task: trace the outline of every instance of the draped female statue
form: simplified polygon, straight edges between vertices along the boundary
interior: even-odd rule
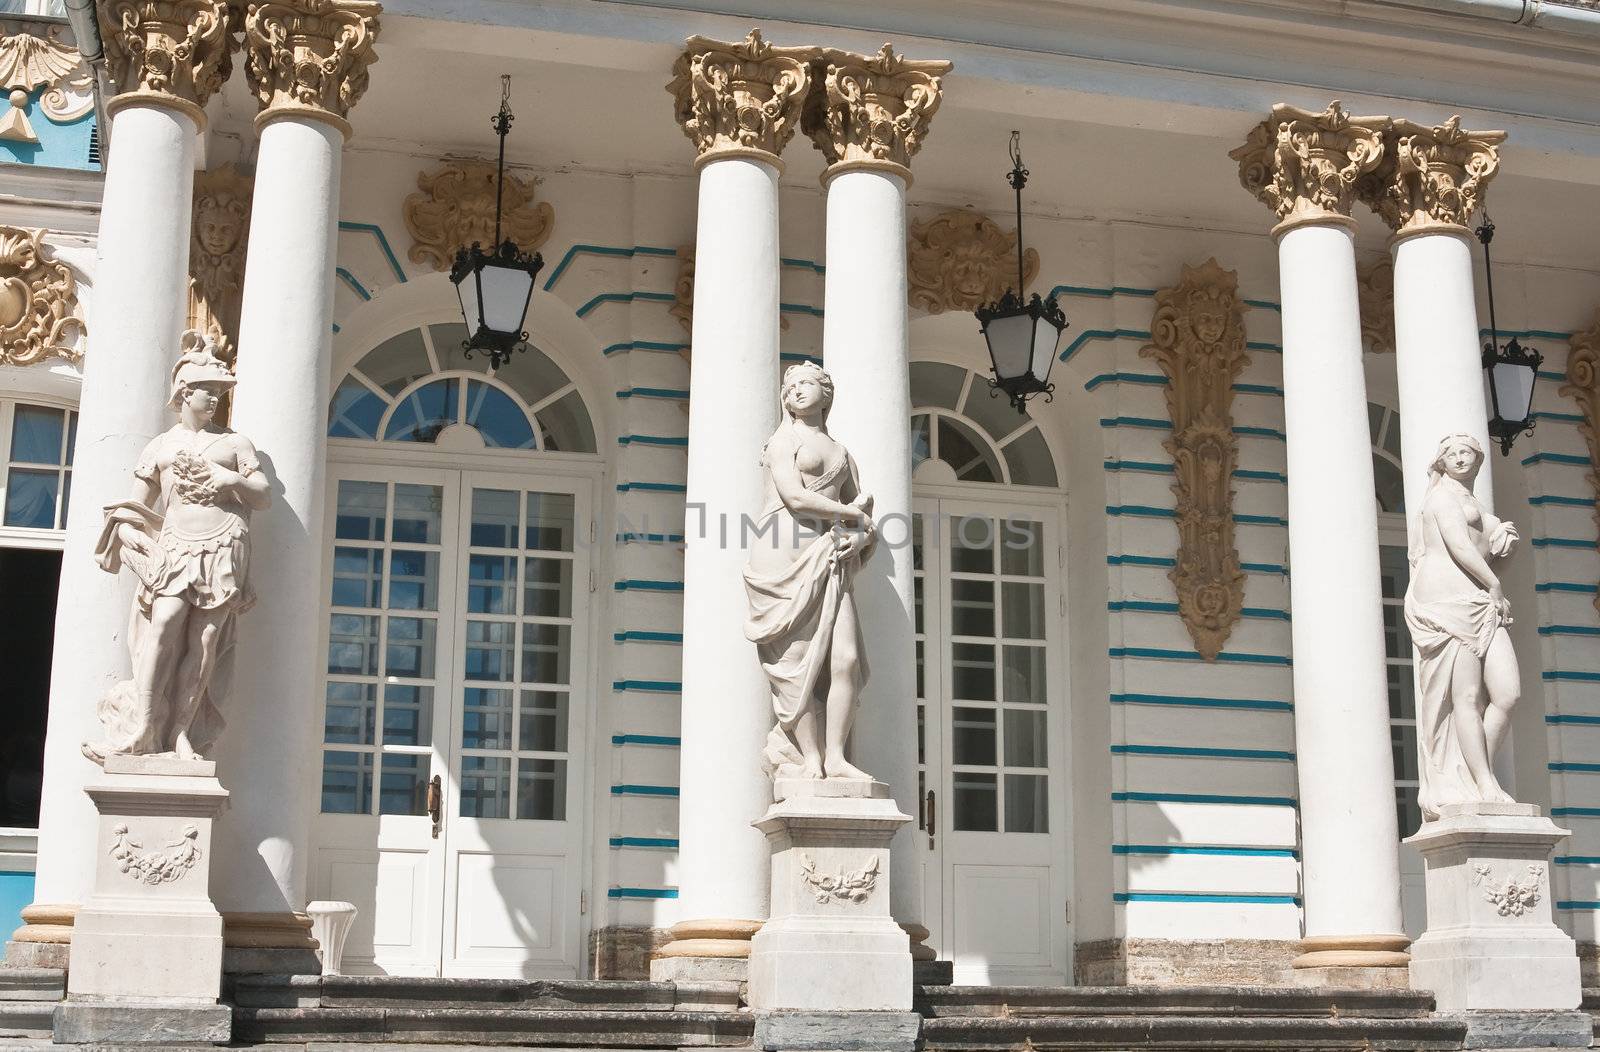
[[[786,370],[782,387],[783,419],[762,449],[766,481],[764,500],[744,577],[751,607],[745,635],[754,643],[770,682],[776,722],[765,749],[765,760],[779,777],[824,778],[870,778],[845,759],[845,748],[868,671],[851,588],[855,572],[875,544],[871,496],[860,490],[856,464],[846,449],[828,434],[826,420],[833,398],[832,379],[819,366],[804,362]]]
[[[114,686],[96,706],[106,738],[83,746],[84,755],[99,763],[111,754],[170,755],[191,760],[210,750],[224,723],[218,708],[230,683],[237,616],[254,602],[248,583],[250,512],[269,505],[269,485],[250,440],[214,423],[220,398],[235,382],[231,369],[216,356],[212,338],[192,330],[183,335],[180,358],[173,370],[169,406],[178,412],[180,422],[148,443],[133,472],[135,481],[130,498],[107,507],[95,557],[103,570],[115,574],[126,564],[138,579],[129,632],[133,677]]]
[[[1485,456],[1473,437],[1454,433],[1441,440],[1429,470],[1429,482],[1414,527],[1410,549],[1411,579],[1405,598],[1405,616],[1418,657],[1419,804],[1425,820],[1436,820],[1445,805],[1485,802],[1513,802],[1496,779],[1491,763],[1505,736],[1512,709],[1520,697],[1520,673],[1506,626],[1511,623],[1509,607],[1491,563],[1510,554],[1519,537],[1512,523],[1495,518],[1475,498],[1472,488]]]

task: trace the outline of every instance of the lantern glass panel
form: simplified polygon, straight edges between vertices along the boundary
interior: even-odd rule
[[[1530,410],[1535,379],[1535,370],[1530,364],[1498,362],[1492,367],[1492,380],[1494,387],[1495,407],[1500,417],[1508,423],[1527,420]]]
[[[985,333],[998,378],[1003,381],[1015,379],[1026,374],[1031,363],[1034,320],[1027,312],[991,319],[985,328]]]
[[[463,317],[471,333],[475,332],[481,323],[478,288],[478,276],[476,270],[469,270],[456,286],[461,305]]]
[[[1055,356],[1061,332],[1044,315],[1034,323],[1032,373],[1041,385],[1046,384]]]
[[[534,278],[525,268],[489,264],[483,267],[481,273],[484,315],[483,320],[489,329],[498,333],[519,334],[522,328]]]

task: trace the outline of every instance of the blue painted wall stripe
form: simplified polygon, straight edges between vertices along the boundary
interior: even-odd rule
[[[1600,763],[1564,762],[1553,762],[1547,764],[1547,770],[1554,772],[1591,773],[1600,773]]]
[[[642,784],[613,784],[610,788],[611,795],[629,795],[663,797],[677,797],[679,793],[679,787]]]
[[[376,240],[382,253],[399,283],[406,283],[408,279],[397,259],[382,229],[375,224],[344,221],[338,222],[338,228],[343,231],[362,232],[371,234]]]
[[[1213,904],[1251,904],[1300,905],[1301,900],[1295,895],[1198,893],[1176,892],[1155,893],[1151,892],[1138,892],[1122,893],[1113,894],[1114,902],[1124,904],[1132,902],[1190,903]]]
[[[1282,761],[1293,761],[1296,755],[1291,751],[1248,749],[1167,746],[1135,744],[1114,744],[1109,747],[1112,754],[1131,755],[1165,756],[1183,758],[1217,758]]]
[[[679,846],[678,838],[657,837],[622,836],[609,837],[608,843],[611,848],[624,848],[629,847],[677,850]]]
[[[1113,647],[1108,649],[1108,656],[1115,658],[1142,658],[1189,661],[1206,661],[1198,652],[1160,648],[1130,647]],[[1288,657],[1276,655],[1221,651],[1216,657],[1216,662],[1226,663],[1280,665],[1286,667],[1292,665],[1292,660]]]
[[[1124,600],[1107,602],[1107,610],[1111,612],[1134,612],[1167,613],[1175,614],[1180,612],[1179,604],[1166,602]],[[1243,617],[1261,619],[1290,620],[1290,613],[1285,610],[1266,608],[1245,607],[1240,610]]]
[[[336,269],[336,275],[364,301],[370,301],[372,297],[371,293],[361,284],[349,270],[339,265]]]
[[[1579,549],[1584,550],[1595,549],[1598,545],[1593,541],[1576,538],[1534,537],[1530,541],[1535,548],[1545,548],[1550,547]]]
[[[689,390],[643,387],[632,387],[616,391],[616,397],[620,399],[639,398],[645,398],[669,400],[687,400],[689,396]]]
[[[629,492],[633,491],[671,493],[678,494],[686,493],[686,484],[674,483],[640,482],[623,482],[616,485],[616,492]]]
[[[674,643],[681,644],[683,640],[683,633],[640,630],[621,630],[613,633],[614,642],[645,642]]]
[[[643,745],[669,747],[681,747],[681,737],[671,736],[639,734],[617,734],[612,736],[611,741],[614,746],[637,745]]]
[[[678,889],[662,889],[619,887],[608,888],[607,897],[613,899],[675,899],[679,897]]]
[[[1546,681],[1593,682],[1600,683],[1600,672],[1561,670],[1543,670],[1540,677]]]
[[[621,351],[642,350],[677,353],[688,349],[689,345],[685,343],[676,343],[652,341],[629,341],[610,345],[602,349],[602,354],[607,356]]]
[[[1288,797],[1244,796],[1209,794],[1162,793],[1152,792],[1112,792],[1112,800],[1116,802],[1178,802],[1235,805],[1294,807],[1295,799]]]
[[[682,592],[685,584],[681,581],[630,579],[614,581],[614,590],[619,591],[641,590],[647,591]]]
[[[608,303],[630,303],[635,301],[673,303],[676,299],[675,294],[649,291],[631,291],[627,292],[607,293],[598,294],[575,310],[576,317],[583,318],[599,307]]]
[[[1536,506],[1566,506],[1590,509],[1594,508],[1595,502],[1592,498],[1551,495],[1529,497],[1529,504]]]
[[[1600,636],[1600,627],[1592,626],[1557,625],[1538,626],[1538,634],[1554,636],[1568,635],[1573,636]]]
[[[1563,592],[1581,594],[1595,594],[1600,589],[1600,585],[1571,582],[1540,582],[1535,585],[1536,592]]]
[[[577,256],[587,254],[630,258],[637,254],[644,255],[672,257],[677,255],[676,249],[651,246],[635,246],[629,247],[576,244],[568,249],[551,273],[543,287],[548,292],[564,274],[571,263]]]
[[[1113,855],[1139,855],[1158,856],[1189,855],[1245,857],[1299,858],[1297,850],[1290,848],[1254,848],[1195,845],[1144,845],[1112,844]]]
[[[1600,716],[1571,714],[1547,714],[1544,721],[1549,724],[1566,725],[1581,725],[1600,726]]]
[[[671,681],[621,679],[613,681],[612,687],[614,691],[636,691],[654,693],[681,693],[682,687],[681,682]]]
[[[685,436],[668,436],[628,434],[618,436],[618,445],[627,446],[633,444],[669,447],[687,447],[689,439]]]
[[[1552,452],[1537,452],[1521,460],[1521,465],[1526,466],[1542,463],[1547,463],[1578,466],[1588,466],[1591,462],[1589,456],[1567,454]]]
[[[1111,704],[1144,704],[1162,706],[1291,712],[1293,708],[1292,703],[1278,700],[1243,699],[1165,695],[1144,693],[1117,693],[1109,695]]]
[[[1141,505],[1109,505],[1104,508],[1107,515],[1116,516],[1175,519],[1178,515],[1175,509]],[[1234,514],[1232,518],[1236,524],[1287,527],[1287,519],[1275,516],[1247,514]]]

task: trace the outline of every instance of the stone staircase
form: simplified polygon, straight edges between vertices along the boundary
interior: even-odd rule
[[[0,967],[0,1038],[47,1038],[51,1036],[53,1010],[65,993],[65,971],[60,969],[25,967]]]

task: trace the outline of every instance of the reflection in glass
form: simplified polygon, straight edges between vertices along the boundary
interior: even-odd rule
[[[387,753],[382,756],[379,798],[379,813],[387,815],[423,815],[427,813],[427,756]]]
[[[998,809],[996,775],[992,773],[966,772],[952,772],[954,796],[953,817],[953,829],[960,831],[998,831]]]
[[[469,621],[466,625],[465,678],[469,680],[488,681],[511,681],[515,674],[514,624],[507,622]]]
[[[388,621],[385,672],[390,676],[428,679],[434,676],[436,621],[431,618],[410,618],[390,617]]]
[[[527,496],[527,533],[524,547],[531,550],[572,552],[574,540],[575,500],[573,494],[530,492]]]
[[[565,816],[567,760],[561,759],[538,758],[519,758],[517,818],[523,819],[561,821]]]
[[[459,380],[455,377],[435,381],[413,391],[394,407],[384,434],[385,441],[401,441],[432,443],[445,428],[457,420]]]
[[[324,813],[351,814],[369,814],[372,806],[373,755],[369,753],[326,751],[324,757],[320,811]]]
[[[994,573],[993,549],[996,539],[995,523],[987,517],[962,515],[950,518],[945,524],[950,534],[951,571],[962,573]]]
[[[951,648],[952,698],[959,700],[995,701],[995,649],[993,645],[969,643],[952,643]]]
[[[569,680],[570,628],[565,625],[533,623],[525,623],[523,627],[522,680],[527,683],[566,684]]]
[[[65,427],[65,411],[58,409],[20,404],[15,407],[10,457],[13,462],[56,466],[62,463],[63,432]]]
[[[1008,708],[1004,715],[1005,766],[1012,767],[1047,768],[1046,712],[1042,710]]]
[[[50,529],[56,527],[57,494],[60,477],[56,470],[41,471],[36,469],[11,468],[8,476],[4,514],[4,525],[9,526]]]
[[[460,816],[466,818],[502,819],[510,817],[510,757],[462,756]]]
[[[468,382],[465,421],[478,429],[486,446],[493,448],[534,449],[534,433],[526,415],[513,399],[502,391],[488,384],[474,380]]]
[[[376,713],[375,685],[368,683],[329,681],[326,690],[325,728],[324,741],[331,744],[374,744]]]
[[[959,765],[994,766],[997,762],[996,731],[997,710],[957,706],[952,709],[952,762]]]
[[[543,752],[565,752],[567,748],[567,722],[568,694],[558,691],[522,691],[518,746],[521,750]]]
[[[596,442],[590,417],[579,393],[575,389],[554,403],[539,410],[537,419],[541,429],[542,446],[547,452],[592,453],[596,451]]]
[[[951,594],[952,631],[955,636],[966,636],[993,637],[996,633],[994,582],[990,580],[976,580],[952,579],[949,583]]]
[[[510,556],[472,554],[469,558],[469,577],[467,591],[467,612],[507,615],[514,614],[515,558]]]
[[[474,488],[472,499],[472,511],[469,543],[474,547],[511,548],[517,547],[519,501],[517,492]]]
[[[1053,487],[1059,485],[1052,455],[1046,442],[1038,428],[1034,427],[1011,441],[1004,447],[1003,452],[1010,471],[1010,482],[1015,485]]]
[[[393,397],[415,382],[433,371],[419,330],[412,329],[391,338],[372,350],[358,362],[357,369]]]
[[[443,499],[441,486],[399,483],[395,487],[393,532],[391,540],[398,543],[425,544],[440,544],[440,537]]]
[[[1002,684],[1004,700],[1009,703],[1031,703],[1042,704],[1047,701],[1046,666],[1046,652],[1044,647],[1006,644],[1002,649],[1003,655]]]
[[[404,610],[436,611],[438,607],[438,552],[396,549],[390,552],[388,609]]]
[[[330,400],[327,437],[375,440],[382,416],[388,404],[352,374],[341,381]]]
[[[383,716],[383,742],[387,745],[424,746],[431,744],[433,688],[429,686],[390,683],[385,685]]]
[[[523,616],[571,617],[572,565],[571,560],[530,558],[525,560]]]
[[[1043,775],[1006,773],[1005,778],[1005,831],[1016,833],[1048,833],[1047,777]]]
[[[364,675],[375,676],[378,672],[378,620],[376,616],[333,613],[330,618],[327,671],[331,674]]]
[[[331,603],[336,607],[376,608],[380,605],[382,576],[381,551],[377,549],[335,546],[333,557]]]
[[[385,511],[387,496],[387,484],[379,482],[342,480],[338,484],[335,536],[340,539],[379,541],[385,540]]]
[[[1002,523],[1001,539],[1001,573],[1008,575],[1039,577],[1044,576],[1043,559],[1042,527],[1039,522],[1027,520],[1007,520]]]
[[[1012,639],[1032,639],[1041,640],[1045,639],[1044,588],[1043,583],[1015,582],[1007,581],[1002,584],[1003,626],[1004,637]]]
[[[940,459],[952,467],[958,479],[971,482],[1000,482],[1002,478],[999,463],[988,442],[980,437],[967,425],[946,416],[938,419],[938,445]]]
[[[463,691],[462,748],[507,749],[511,748],[512,726],[512,690],[500,689],[468,687]]]

